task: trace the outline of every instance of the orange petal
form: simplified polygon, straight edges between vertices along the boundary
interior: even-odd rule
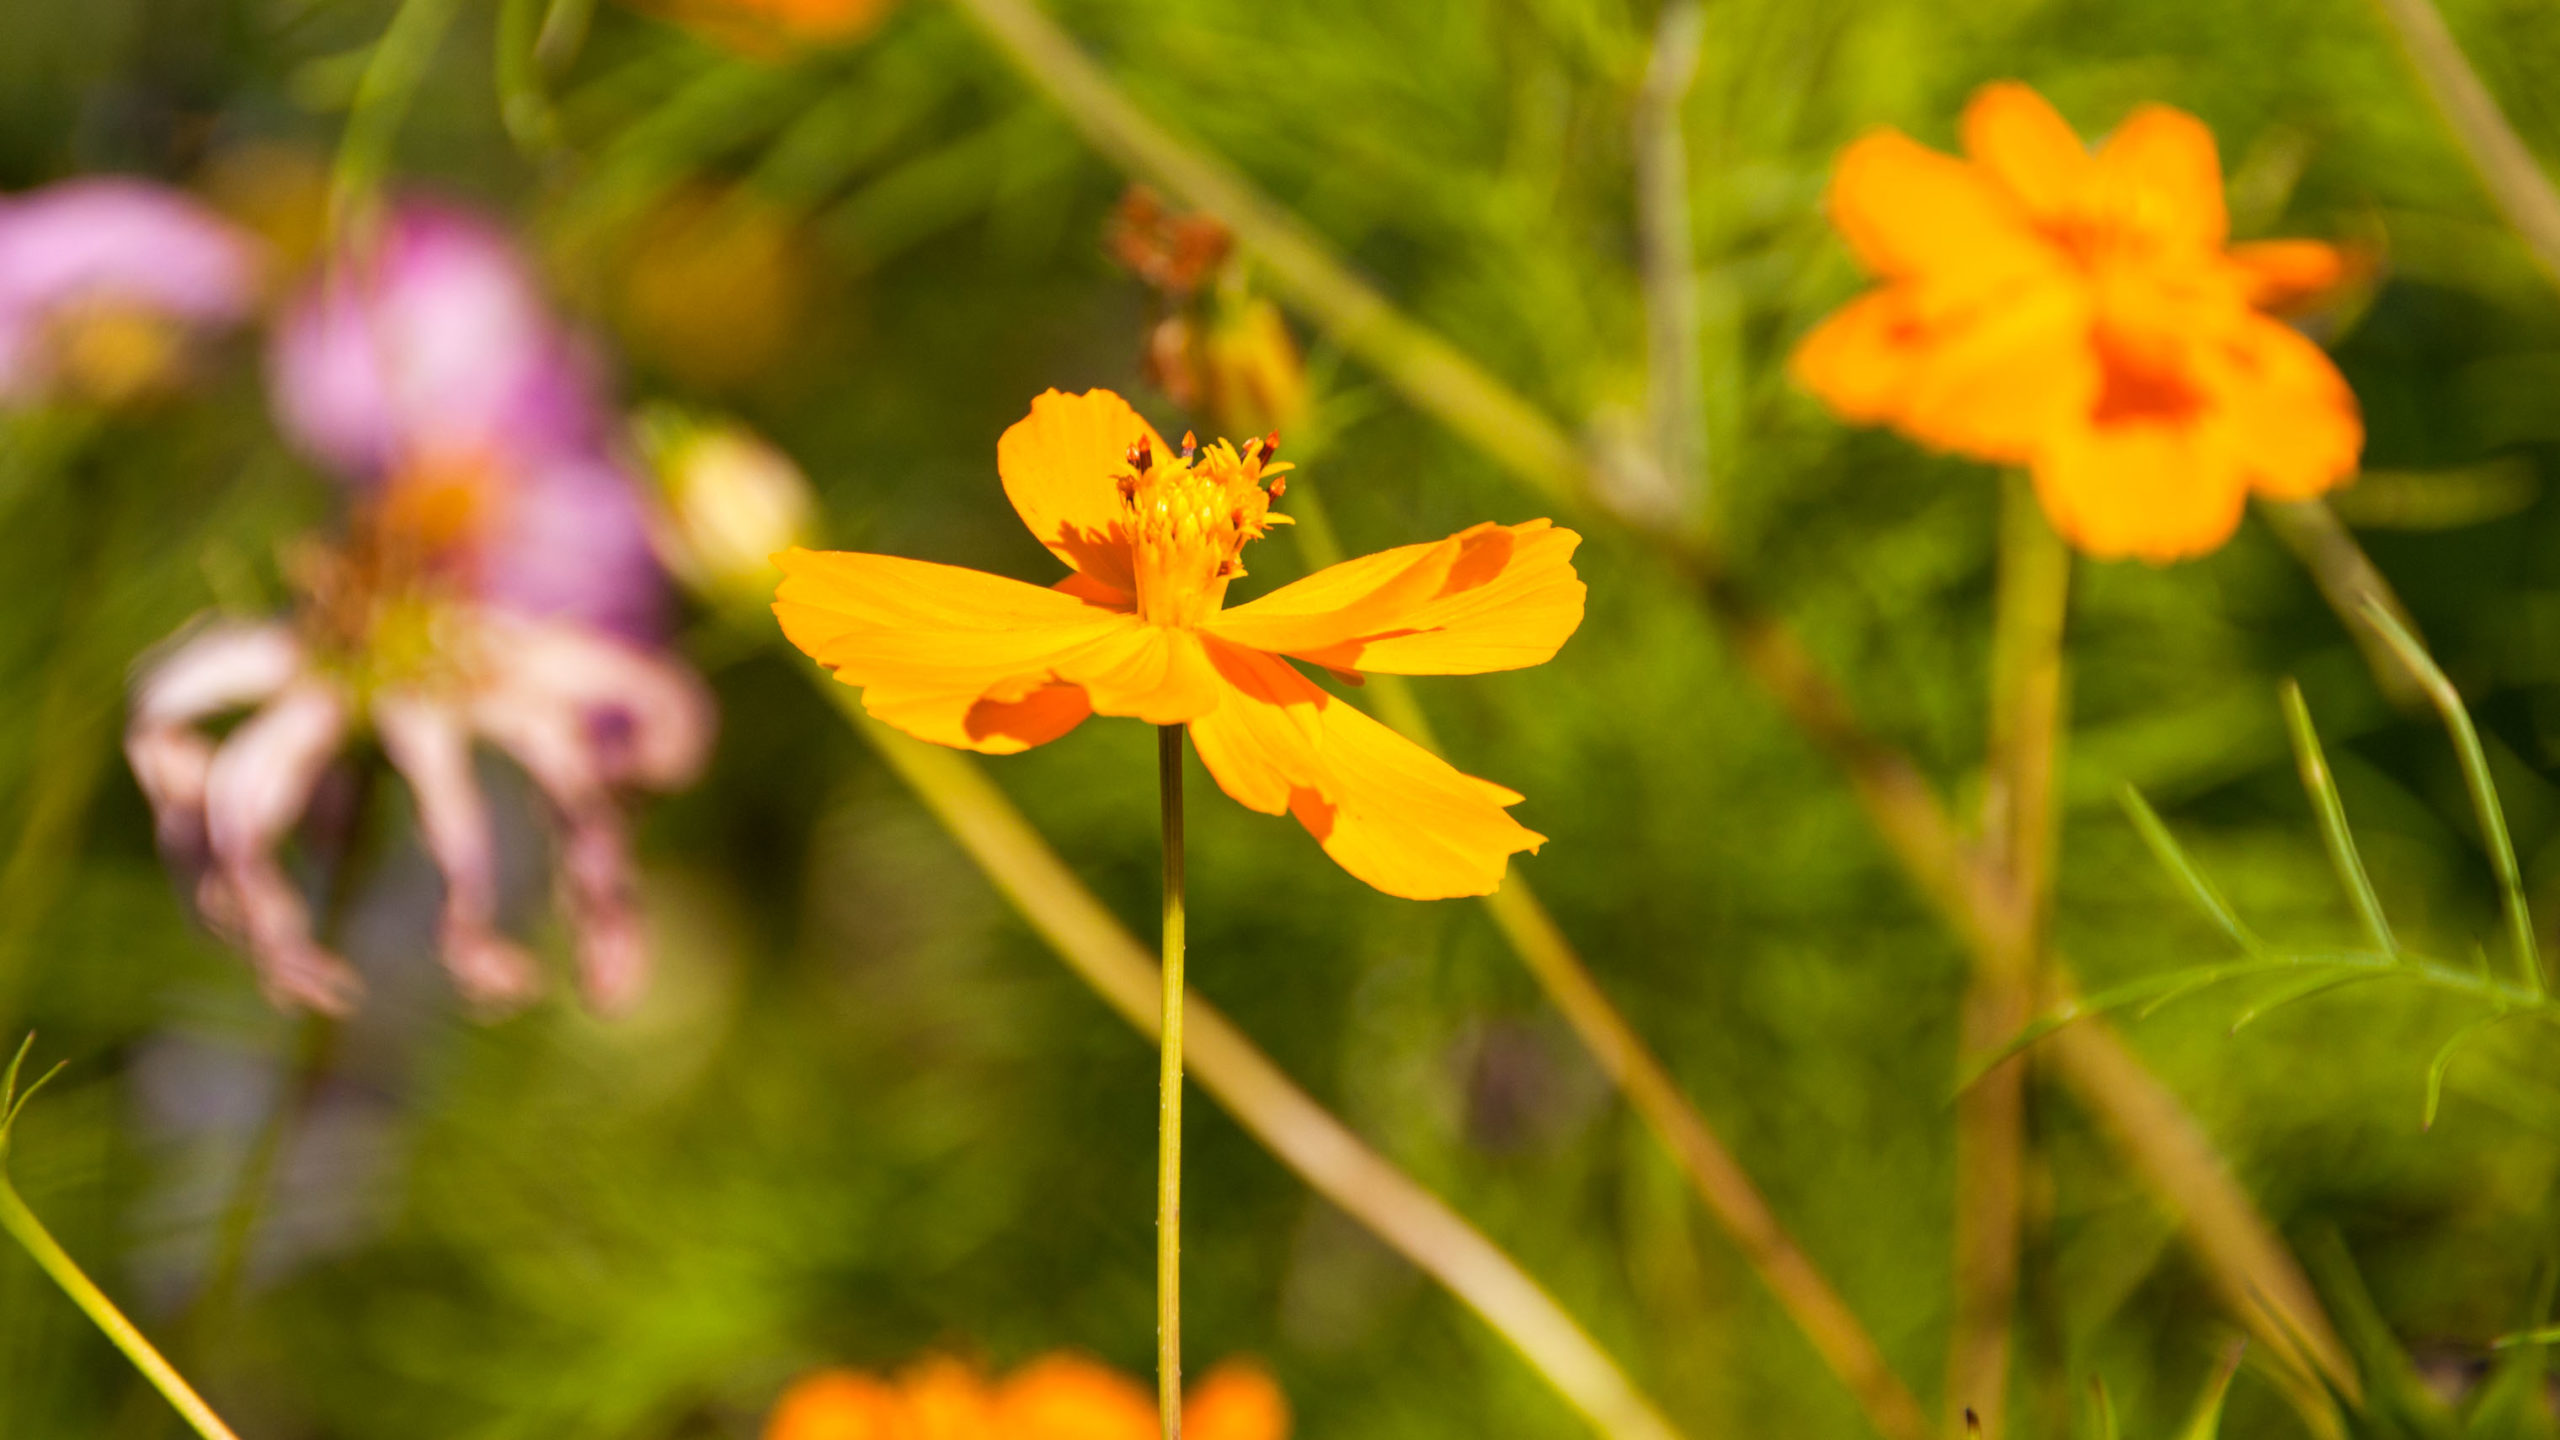
[[[2227,239],[2228,223],[2216,143],[2211,131],[2194,116],[2166,106],[2146,105],[2136,110],[2107,140],[2097,155],[2097,181],[2111,219],[2162,243],[2219,249]]]
[[[2093,306],[2084,286],[2062,283],[2035,283],[2019,287],[1961,320],[1936,327],[1893,420],[1922,443],[1988,460],[2016,462],[2025,459],[2058,423],[2084,411],[2097,386],[2098,372],[2089,337]]]
[[[1870,132],[1843,152],[1830,187],[1828,203],[1834,223],[1869,271],[1888,278],[1929,277],[1933,282],[1966,288],[2057,263],[2057,253],[2030,229],[2017,203],[1979,168],[1929,149],[1890,129]]]
[[[2220,353],[2230,367],[2223,403],[2253,491],[2274,500],[2311,499],[2351,479],[2359,464],[2363,430],[2356,398],[2325,352],[2291,327],[2275,320],[2253,319],[2226,338]]]
[[[1789,362],[1795,379],[1847,421],[1864,424],[1885,423],[1899,412],[1929,352],[1930,331],[1916,308],[1911,287],[1891,284],[1862,295],[1828,317],[1803,340]]]
[[[1218,1365],[1190,1391],[1185,1404],[1185,1433],[1193,1440],[1287,1440],[1291,1429],[1291,1414],[1284,1394],[1265,1369],[1248,1361],[1228,1360]]]
[[[2311,240],[2274,240],[2231,246],[2227,257],[2246,274],[2248,302],[2262,310],[2280,314],[2294,314],[2318,305],[2334,292],[2361,278],[2368,267],[2365,261],[2339,246]]]
[[[898,1424],[900,1403],[893,1389],[878,1380],[848,1371],[831,1369],[815,1372],[794,1383],[774,1408],[763,1429],[763,1440],[903,1440],[903,1428]]]
[[[868,712],[920,739],[990,753],[1011,753],[1058,737],[1092,712],[1141,715],[1157,723],[1176,723],[1217,703],[1218,689],[1194,637],[1160,629],[1068,594],[966,569],[888,556],[794,549],[777,558],[785,574],[774,609],[788,638],[846,683],[862,687]]]
[[[2084,184],[2092,166],[2090,153],[2069,125],[2040,94],[2022,83],[2006,80],[1982,87],[1969,102],[1961,122],[1964,148],[1973,161],[1999,181],[2026,213],[2041,219],[2059,216]]]
[[[1579,626],[1586,593],[1570,562],[1580,536],[1541,519],[1506,527],[1487,522],[1437,543],[1405,546],[1338,564],[1203,622],[1204,632],[1252,649],[1291,654],[1336,670],[1413,674],[1482,673],[1544,663]]]
[[[1134,594],[1129,541],[1122,523],[1123,502],[1116,483],[1130,446],[1143,438],[1160,454],[1170,453],[1161,436],[1118,395],[1103,388],[1072,396],[1053,389],[1036,398],[1028,416],[1007,429],[998,444],[998,467],[1008,497],[1036,539],[1077,571],[1118,591]]]
[[[1545,837],[1523,828],[1504,811],[1522,797],[1497,785],[1467,776],[1320,688],[1276,657],[1213,639],[1208,654],[1229,690],[1220,706],[1190,723],[1193,742],[1207,768],[1231,797],[1262,813],[1290,812],[1319,840],[1326,852],[1355,877],[1388,894],[1416,900],[1490,894],[1501,884],[1509,853],[1537,849]]]
[[[1073,1354],[1047,1356],[1021,1369],[1005,1382],[998,1398],[999,1427],[988,1434],[1012,1440],[1150,1440],[1158,1433],[1158,1416],[1152,1393],[1117,1371]]]
[[[904,1423],[896,1433],[896,1440],[983,1440],[1002,1433],[997,1427],[998,1406],[995,1394],[972,1366],[949,1357],[931,1357],[910,1368],[901,1378],[900,1395]]]
[[[2248,490],[2228,435],[2207,415],[2189,419],[2150,419],[2067,428],[2033,465],[2033,479],[2045,511],[2057,530],[2081,550],[2100,558],[2136,557],[2156,563],[2196,556],[2220,547],[2238,526]]]

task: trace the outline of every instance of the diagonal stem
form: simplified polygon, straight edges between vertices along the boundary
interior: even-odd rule
[[[4,1175],[0,1175],[0,1230],[5,1230],[205,1440],[238,1440],[237,1436],[151,1343],[78,1266],[30,1210]]]
[[[1678,1433],[1564,1309],[1505,1253],[1439,1199],[1367,1145],[1292,1081],[1222,1014],[1197,1000],[1187,1001],[1181,1054],[1196,1081],[1276,1158],[1451,1292],[1490,1326],[1602,1435],[1614,1440],[1679,1440]],[[1154,1039],[1161,1023],[1162,975],[1140,946],[966,755],[904,736],[862,712],[857,695],[812,668],[808,673],[1063,961],[1130,1025]]]
[[[1182,1421],[1180,1310],[1180,1247],[1185,926],[1184,899],[1183,725],[1158,726],[1158,755],[1163,861],[1163,886],[1161,927],[1160,1090],[1157,1238],[1158,1388],[1161,1440],[1181,1440]]]
[[[2403,662],[2382,630],[2368,617],[2367,606],[2378,606],[2413,636],[2418,627],[2394,591],[2332,507],[2322,500],[2261,502],[2257,508],[2270,529],[2304,567],[2349,632],[2384,696],[2403,709],[2414,709],[2426,703],[2423,684]]]
[[[328,232],[333,241],[345,239],[352,225],[362,221],[390,164],[397,135],[448,28],[461,7],[461,0],[402,0],[362,71],[332,169],[327,216]]]
[[[2547,277],[2560,284],[2560,195],[2471,65],[2431,0],[2376,0],[2401,47],[2501,212],[2532,252]]]

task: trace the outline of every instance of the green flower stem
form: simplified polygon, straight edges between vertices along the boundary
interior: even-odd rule
[[[1382,1156],[1291,1080],[1215,1007],[1187,1001],[1182,1053],[1199,1086],[1282,1164],[1446,1289],[1479,1317],[1608,1440],[1678,1440],[1678,1433],[1590,1335],[1517,1262],[1440,1199]],[[1155,963],[967,754],[910,739],[864,713],[856,694],[811,666],[806,672],[1067,966],[1131,1026],[1152,1039],[1161,1024],[1161,978]]]
[[[1158,726],[1163,862],[1161,949],[1160,1091],[1157,1244],[1158,1380],[1160,1424],[1163,1440],[1179,1440],[1181,1433],[1180,1248],[1184,985],[1184,896],[1183,725]]]
[[[62,1249],[4,1176],[0,1174],[0,1224],[155,1387],[204,1440],[239,1440],[236,1434]]]
[[[1995,1050],[2030,1022],[2040,981],[2049,893],[2053,790],[2061,734],[2062,646],[2070,567],[2069,552],[2047,522],[2024,476],[2005,477],[1994,635],[1988,801],[1982,862],[1997,903],[1992,939],[1965,998],[1962,1047],[1969,1057]],[[1991,1067],[1960,1095],[1956,1109],[1955,1319],[1949,1347],[1947,1405],[1956,1417],[1977,1416],[1985,1440],[2004,1434],[2023,1208],[2025,1161],[2025,1057],[2014,1056]]]

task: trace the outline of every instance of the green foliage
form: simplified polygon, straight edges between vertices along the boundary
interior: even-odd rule
[[[0,449],[0,1024],[37,1027],[72,1067],[9,1146],[19,1188],[244,1432],[286,1440],[743,1438],[790,1376],[821,1362],[888,1368],[936,1347],[1008,1364],[1066,1345],[1140,1371],[1149,1353],[1151,1062],[813,696],[792,659],[696,631],[725,715],[712,773],[642,827],[664,974],[639,1017],[601,1026],[564,1001],[483,1029],[432,976],[432,882],[396,803],[343,929],[376,985],[283,1158],[242,1290],[222,1315],[196,1314],[226,1198],[294,1065],[294,1040],[168,882],[115,747],[126,667],[195,612],[279,604],[278,547],[329,514],[333,495],[274,439],[247,346],[198,393],[113,422],[16,419]],[[2364,1368],[2363,1435],[2543,1435],[2541,1331],[2452,1407],[2428,1390],[2408,1349],[2465,1354],[2550,1315],[2528,1264],[2560,1216],[2560,1107],[2548,1047],[2525,907],[2560,879],[2560,502],[2551,497],[2560,305],[2491,212],[2366,8],[2339,0],[1717,0],[1689,112],[1714,519],[1749,587],[1795,623],[1868,721],[1977,812],[1996,483],[1977,468],[1837,424],[1786,381],[1788,348],[1854,284],[1819,202],[1836,147],[1885,122],[1943,145],[1973,84],[2025,77],[2093,133],[2145,99],[2192,108],[2221,136],[2243,232],[2366,238],[2388,257],[2372,303],[2330,337],[2368,415],[2371,460],[2462,523],[2367,534],[2476,726],[2450,751],[2436,716],[2395,711],[2311,583],[2259,527],[2193,565],[2082,565],[2076,578],[2057,926],[2094,1012],[2115,1012],[2286,1235],[2343,1237],[2316,1277]],[[1114,385],[1170,427],[1190,423],[1142,375],[1147,299],[1098,240],[1122,185],[948,7],[910,0],[858,43],[799,56],[740,56],[643,10],[598,6],[572,55],[509,0],[455,6],[378,161],[388,175],[514,216],[619,360],[624,394],[740,413],[797,456],[825,492],[831,541],[1052,579],[995,488],[993,441],[1039,389]],[[1685,581],[1640,544],[1590,524],[1591,618],[1552,667],[1433,686],[1424,700],[1456,763],[1521,790],[1548,847],[1521,870],[1915,1390],[1934,1398],[1946,1335],[1960,952],[1910,893],[1836,775],[1747,683]],[[1309,1089],[1544,1280],[1691,1434],[1856,1435],[1858,1415],[1471,907],[1389,902],[1342,877],[1292,825],[1228,806],[1195,774],[1192,979]],[[1653,17],[1625,1],[1081,0],[1055,9],[1146,109],[1282,198],[1403,306],[1579,431],[1625,425],[1644,395],[1627,124]],[[1580,1435],[1579,1423],[1498,1340],[1199,1102],[1189,1149],[1193,1353],[1266,1356],[1318,1440]],[[326,170],[393,15],[379,0],[16,0],[0,29],[0,184],[123,168],[211,184],[218,160],[269,145]],[[2216,1364],[2222,1304],[2088,1117],[2039,1083],[2015,1433],[2069,1434],[2093,1375],[2101,1436],[2297,1433],[2272,1384]],[[1303,470],[1356,553],[1544,509],[1303,327],[1317,396]],[[1153,800],[1140,728],[1100,722],[990,770],[1121,916],[1153,914]],[[0,1436],[142,1435],[140,1384],[16,1255],[0,1255]],[[2548,10],[2479,0],[2446,9],[2531,142],[2560,157]],[[779,226],[749,286],[646,291],[634,279],[722,205]],[[510,789],[514,921],[542,924],[536,810]],[[2253,985],[2229,1022],[2168,1001],[2223,982]],[[1299,572],[1272,544],[1239,596]]]

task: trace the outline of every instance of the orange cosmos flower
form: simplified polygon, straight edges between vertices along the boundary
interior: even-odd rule
[[[1186,725],[1201,759],[1225,792],[1256,811],[1293,814],[1347,871],[1386,893],[1421,899],[1492,893],[1511,854],[1544,843],[1505,812],[1521,795],[1458,771],[1319,687],[1289,663],[1295,657],[1356,683],[1360,672],[1464,675],[1535,665],[1551,657],[1581,621],[1585,592],[1569,561],[1580,537],[1545,521],[1478,525],[1451,537],[1347,561],[1229,610],[1222,604],[1246,543],[1287,518],[1268,511],[1285,486],[1272,437],[1243,446],[1171,447],[1120,397],[1104,389],[1071,396],[1050,390],[1000,440],[997,463],[1009,499],[1036,537],[1075,572],[1049,589],[966,569],[888,556],[793,549],[776,558],[785,574],[774,609],[791,641],[862,692],[869,713],[922,740],[999,755],[1054,740],[1094,713]]]
[[[910,1369],[895,1384],[849,1371],[826,1369],[802,1378],[787,1391],[767,1421],[763,1440],[1152,1440],[1159,1432],[1153,1395],[1135,1380],[1087,1358],[1060,1352],[1034,1361],[997,1383],[963,1362],[944,1357],[928,1358]],[[1185,1433],[1194,1440],[1286,1440],[1291,1430],[1288,1403],[1267,1373],[1250,1362],[1231,1360],[1213,1369],[1185,1399]]]
[[[1798,378],[1850,420],[1890,425],[1935,448],[2029,467],[2048,517],[2086,552],[2164,561],[2213,550],[2234,531],[2248,495],[2303,500],[2346,482],[2356,469],[2363,433],[2355,399],[2323,351],[2272,315],[2346,280],[2354,266],[2336,248],[2304,240],[2230,246],[2215,140],[2193,116],[2158,105],[2139,108],[2093,155],[2042,97],[2019,83],[1998,83],[1978,91],[1962,119],[1965,159],[1940,154],[1888,129],[1866,135],[1841,156],[1828,199],[1834,222],[1879,285],[1816,328],[1793,359]]]

